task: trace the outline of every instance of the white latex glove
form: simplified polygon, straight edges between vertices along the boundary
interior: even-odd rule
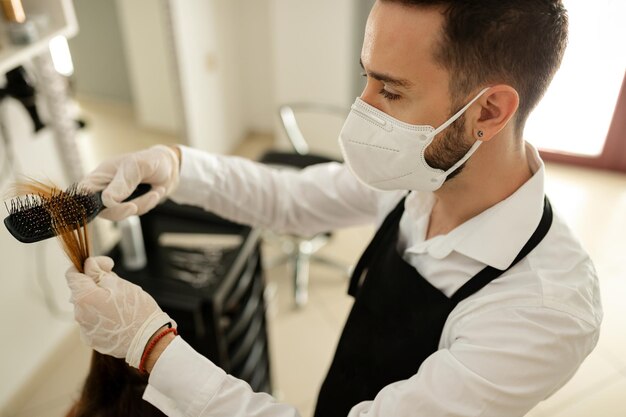
[[[93,192],[102,190],[102,200],[107,209],[103,210],[99,215],[107,219],[117,221],[133,215],[141,215],[152,209],[178,185],[180,163],[177,155],[169,146],[157,145],[148,149],[120,156],[103,162],[80,182],[81,186]],[[135,189],[141,183],[151,184],[152,188],[149,192],[128,202],[122,203]]]
[[[128,365],[138,368],[144,350],[149,340],[159,328],[170,323],[176,328],[176,323],[162,311],[153,298],[140,287],[121,278],[112,271],[114,263],[110,257],[89,257],[84,264],[85,273],[80,273],[73,266],[65,273],[71,293],[71,301],[74,305],[74,316],[80,327],[80,334],[83,342],[98,352],[119,358],[125,358]]]

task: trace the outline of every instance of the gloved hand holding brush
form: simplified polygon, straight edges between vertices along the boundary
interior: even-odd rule
[[[100,213],[101,217],[116,221],[121,220],[132,215],[142,215],[155,207],[158,203],[175,189],[178,183],[180,162],[179,157],[173,148],[162,145],[157,145],[145,150],[120,156],[103,162],[82,180],[79,185],[93,192],[102,190],[102,201],[107,208]],[[145,194],[128,202],[124,202],[141,182],[152,186],[151,190]]]
[[[165,313],[160,308],[152,297],[138,286],[121,278],[112,271],[114,261],[107,257],[102,256],[87,258],[84,264],[84,273],[80,273],[74,266],[65,273],[71,293],[71,301],[74,305],[74,316],[80,327],[81,338],[84,343],[101,353],[125,359],[130,366],[138,368],[145,348],[152,336],[162,327],[169,324],[176,328],[176,323]]]

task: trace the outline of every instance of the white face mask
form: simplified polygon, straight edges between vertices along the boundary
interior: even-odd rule
[[[339,137],[339,141],[344,160],[355,176],[366,185],[379,190],[407,190],[434,191],[441,187],[448,176],[470,158],[482,142],[477,140],[465,155],[447,171],[430,167],[425,160],[425,151],[437,134],[441,132],[462,115],[489,88],[485,88],[463,108],[437,129],[427,125],[411,125],[398,120],[357,98],[345,122]]]

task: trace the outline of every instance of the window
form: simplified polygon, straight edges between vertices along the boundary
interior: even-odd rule
[[[549,161],[573,163],[593,167],[626,171],[626,54],[625,50],[626,28],[623,21],[626,16],[626,3],[622,0],[564,0],[570,20],[569,44],[561,66],[544,98],[530,116],[525,129],[525,138],[541,149],[544,159]]]

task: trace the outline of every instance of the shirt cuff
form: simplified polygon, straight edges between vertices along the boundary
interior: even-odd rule
[[[202,206],[208,199],[211,188],[214,183],[215,173],[219,171],[221,165],[217,156],[207,152],[185,146],[178,145],[181,152],[181,157],[178,187],[169,195],[170,199],[180,204],[187,204],[197,206]]]
[[[206,358],[197,352],[178,335],[168,346],[157,361],[150,375],[143,399],[149,402],[170,417],[195,416],[199,415],[206,405],[216,394],[226,379],[226,373]]]

